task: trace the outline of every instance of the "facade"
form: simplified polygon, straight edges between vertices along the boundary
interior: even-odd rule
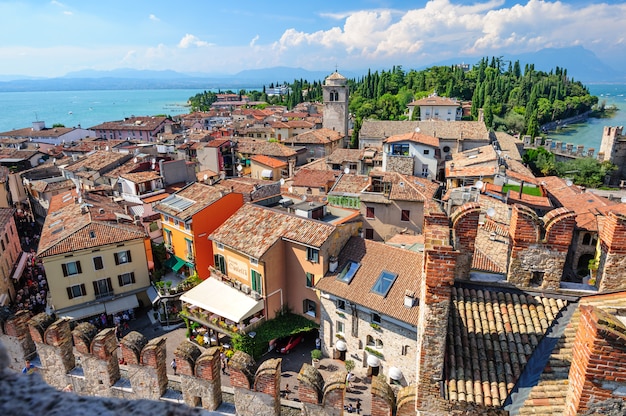
[[[243,195],[229,190],[219,185],[210,186],[195,182],[185,187],[179,191],[160,201],[154,207],[154,211],[161,214],[161,222],[165,246],[170,256],[166,264],[170,268],[177,273],[183,269],[183,274],[190,275],[196,272],[201,279],[206,279],[209,275],[209,267],[213,265],[213,248],[208,236],[243,205]]]
[[[323,87],[323,99],[324,105],[322,126],[327,129],[339,132],[344,138],[344,145],[341,147],[347,147],[348,131],[348,116],[349,88],[347,84],[347,79],[336,71],[326,78]]]
[[[392,136],[383,141],[383,160],[382,167],[383,171],[388,171],[434,179],[437,177],[438,167],[438,161],[440,157],[439,140],[435,137],[415,132]]]
[[[335,270],[331,269],[315,286],[320,292],[322,316],[320,327],[323,353],[336,358],[356,357],[361,363],[356,366],[367,368],[368,375],[387,374],[396,375],[394,382],[406,386],[416,381],[415,366],[407,364],[416,362],[417,352],[416,345],[419,308],[416,301],[419,291],[423,254],[399,248],[393,248],[382,243],[352,237],[339,254]]]
[[[291,184],[292,193],[303,195],[326,195],[333,186],[340,175],[340,171],[326,170],[318,170],[302,168],[295,175]]]
[[[316,282],[327,272],[330,257],[336,255],[350,236],[356,234],[358,224],[333,225],[300,217],[280,211],[250,204],[246,204],[211,235],[215,259],[214,274],[218,279],[228,281],[241,292],[263,302],[263,316],[267,319],[271,319],[288,306],[295,313],[300,314],[316,322],[320,322],[320,308],[318,296],[314,288]]]
[[[390,172],[371,172],[370,177],[370,182],[366,188],[359,193],[361,215],[363,219],[363,238],[379,241],[385,241],[399,233],[408,234],[422,234],[424,222],[425,207],[435,196],[439,189],[439,184],[422,178]]]
[[[344,137],[340,132],[324,128],[299,134],[283,140],[284,143],[290,146],[305,146],[307,149],[307,161],[309,162],[319,158],[325,157],[331,154],[336,149],[341,148],[343,144],[342,140]]]
[[[75,128],[57,127],[47,128],[44,121],[37,121],[32,123],[32,127],[26,128],[0,133],[0,138],[25,139],[37,143],[43,143],[57,145],[79,141],[82,139],[95,136],[95,132],[90,129]]]
[[[250,158],[250,164],[251,172],[250,177],[255,179],[272,180],[276,180],[287,176],[287,170],[288,166],[286,162],[272,157],[261,155],[255,155]]]
[[[165,126],[173,122],[166,117],[160,117],[143,116],[139,117],[130,117],[123,120],[106,122],[92,127],[89,129],[95,132],[96,137],[103,139],[123,140],[122,139],[136,140],[148,142],[156,142],[161,134],[165,132]]]
[[[15,210],[11,208],[0,208],[0,302],[0,306],[4,306],[10,301],[15,300],[15,289],[13,283],[14,279],[19,279],[25,265],[26,257],[22,251],[14,217]]]
[[[108,198],[87,194],[79,196],[72,191],[53,197],[50,207],[51,214],[46,217],[39,244],[38,256],[43,262],[49,286],[49,304],[59,316],[81,319],[104,313],[109,315],[138,307],[140,299],[148,305],[146,291],[150,285],[148,263],[152,261],[150,241],[144,229],[131,223],[118,223],[117,208]]]
[[[445,97],[439,97],[436,93],[425,98],[411,102],[407,105],[409,109],[409,120],[413,120],[415,107],[419,107],[420,113],[420,121],[440,120],[443,121],[460,121],[462,116],[462,109],[460,104],[457,100]]]

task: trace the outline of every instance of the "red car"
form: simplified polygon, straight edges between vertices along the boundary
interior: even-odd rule
[[[287,354],[298,345],[302,341],[304,337],[303,334],[297,334],[284,339],[287,343],[279,343],[278,352],[282,353],[283,354]]]

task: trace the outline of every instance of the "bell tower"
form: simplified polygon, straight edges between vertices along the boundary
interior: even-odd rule
[[[348,133],[348,108],[349,88],[347,84],[347,79],[336,71],[325,79],[323,87],[323,100],[324,104],[323,121],[323,128],[327,128],[341,133],[344,137],[344,147],[348,147],[349,140]]]

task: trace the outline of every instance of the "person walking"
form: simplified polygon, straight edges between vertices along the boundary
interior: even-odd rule
[[[174,372],[174,375],[178,374],[177,373],[177,366],[176,359],[174,358],[171,363],[171,366]]]
[[[33,374],[38,369],[29,361],[31,360],[26,360],[25,362],[25,366],[22,371],[23,374]]]

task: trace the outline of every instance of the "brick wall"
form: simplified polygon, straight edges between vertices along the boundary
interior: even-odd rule
[[[566,400],[566,415],[575,415],[586,411],[590,404],[613,398],[619,398],[624,399],[626,391],[626,327],[616,316],[604,310],[591,306],[580,306],[581,316],[573,348],[573,354],[569,377],[569,387]]]
[[[454,237],[454,247],[459,253],[456,264],[455,278],[459,279],[469,279],[469,278],[475,246],[475,242],[478,231],[478,225],[481,209],[478,203],[471,202],[465,204],[455,211],[451,218]]]
[[[609,212],[600,228],[600,238],[601,260],[598,272],[599,288],[601,292],[626,289],[626,279],[623,278],[626,265],[626,216],[612,212]]]

